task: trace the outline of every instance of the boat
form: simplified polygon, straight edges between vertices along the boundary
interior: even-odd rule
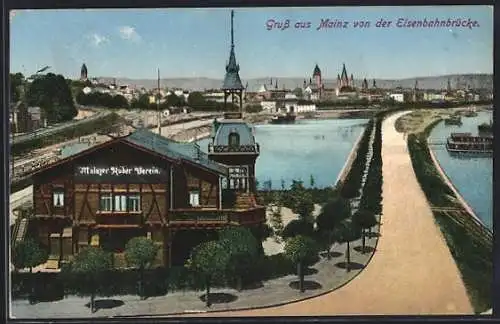
[[[473,106],[474,107],[470,107],[464,114],[465,117],[475,117],[479,114],[476,112],[476,108]]]
[[[446,144],[446,149],[451,153],[461,153],[474,154],[480,156],[490,156],[493,152],[493,135],[484,135],[474,136],[470,133],[452,133],[448,138]]]
[[[453,115],[445,119],[445,125],[462,125],[462,121],[460,116],[458,115]]]
[[[479,125],[478,124],[478,129],[479,133],[492,133],[493,131],[493,124],[491,120],[490,123],[483,123]]]
[[[296,118],[295,114],[287,113],[286,114],[282,114],[273,116],[270,121],[270,123],[275,124],[281,124],[294,123]]]

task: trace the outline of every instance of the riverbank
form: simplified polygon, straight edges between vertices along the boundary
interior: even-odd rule
[[[401,127],[411,132],[408,136],[407,144],[411,157],[414,170],[421,187],[432,207],[433,215],[445,238],[449,249],[459,269],[467,290],[468,295],[475,312],[480,313],[490,309],[492,304],[492,284],[493,276],[492,233],[477,218],[475,214],[470,212],[472,210],[454,187],[441,169],[427,143],[427,138],[433,127],[439,123],[439,119],[432,117],[432,112],[425,116],[419,116],[412,120],[411,115],[407,115],[405,120],[400,121],[401,125],[408,123],[414,125],[413,129]]]
[[[333,188],[337,187],[345,181],[349,173],[352,168],[353,163],[357,157],[358,153],[359,146],[364,135],[363,131],[358,137],[350,153],[335,182]]]

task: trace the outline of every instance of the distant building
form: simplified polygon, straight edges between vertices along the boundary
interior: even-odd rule
[[[403,93],[392,93],[388,96],[391,98],[395,101],[398,102],[404,102],[405,97]]]
[[[40,107],[27,107],[23,102],[19,101],[18,103],[12,104],[10,108],[11,110],[9,119],[12,129],[14,133],[21,133],[30,132],[40,128],[44,126],[44,122],[42,118],[42,111]]]

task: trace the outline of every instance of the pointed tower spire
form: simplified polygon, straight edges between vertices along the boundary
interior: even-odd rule
[[[225,90],[243,90],[244,88],[241,81],[239,74],[239,70],[240,68],[236,61],[235,53],[234,48],[234,26],[233,22],[234,18],[234,11],[231,11],[231,43],[229,60],[226,66],[226,73],[222,89]]]
[[[447,85],[447,91],[450,92],[451,92],[451,83],[450,78],[448,78]]]
[[[231,10],[231,48],[235,47],[234,46],[234,12],[235,11]]]

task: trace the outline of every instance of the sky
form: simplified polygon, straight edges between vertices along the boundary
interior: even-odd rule
[[[323,78],[334,80],[345,62],[349,74],[359,77],[393,79],[467,73],[493,73],[493,8],[489,6],[440,6],[414,7],[393,7],[235,8],[234,24],[235,50],[241,77],[245,79],[275,77],[310,77],[316,63],[321,69]],[[29,75],[48,64],[51,72],[78,79],[82,62],[87,65],[90,77],[111,77],[141,79],[156,79],[158,67],[162,78],[187,78],[192,77],[223,78],[230,48],[230,8],[205,9],[133,9],[21,10],[10,13],[10,71]],[[394,26],[400,17],[411,20],[460,19],[477,21],[477,27],[401,28]],[[322,20],[349,22],[348,28],[317,28]],[[267,25],[271,19],[277,22],[290,21],[290,27],[283,30],[274,28],[268,30]],[[354,21],[370,21],[370,28],[354,28]],[[393,23],[387,28],[375,27],[380,18]],[[310,28],[295,28],[295,23],[310,22]]]

